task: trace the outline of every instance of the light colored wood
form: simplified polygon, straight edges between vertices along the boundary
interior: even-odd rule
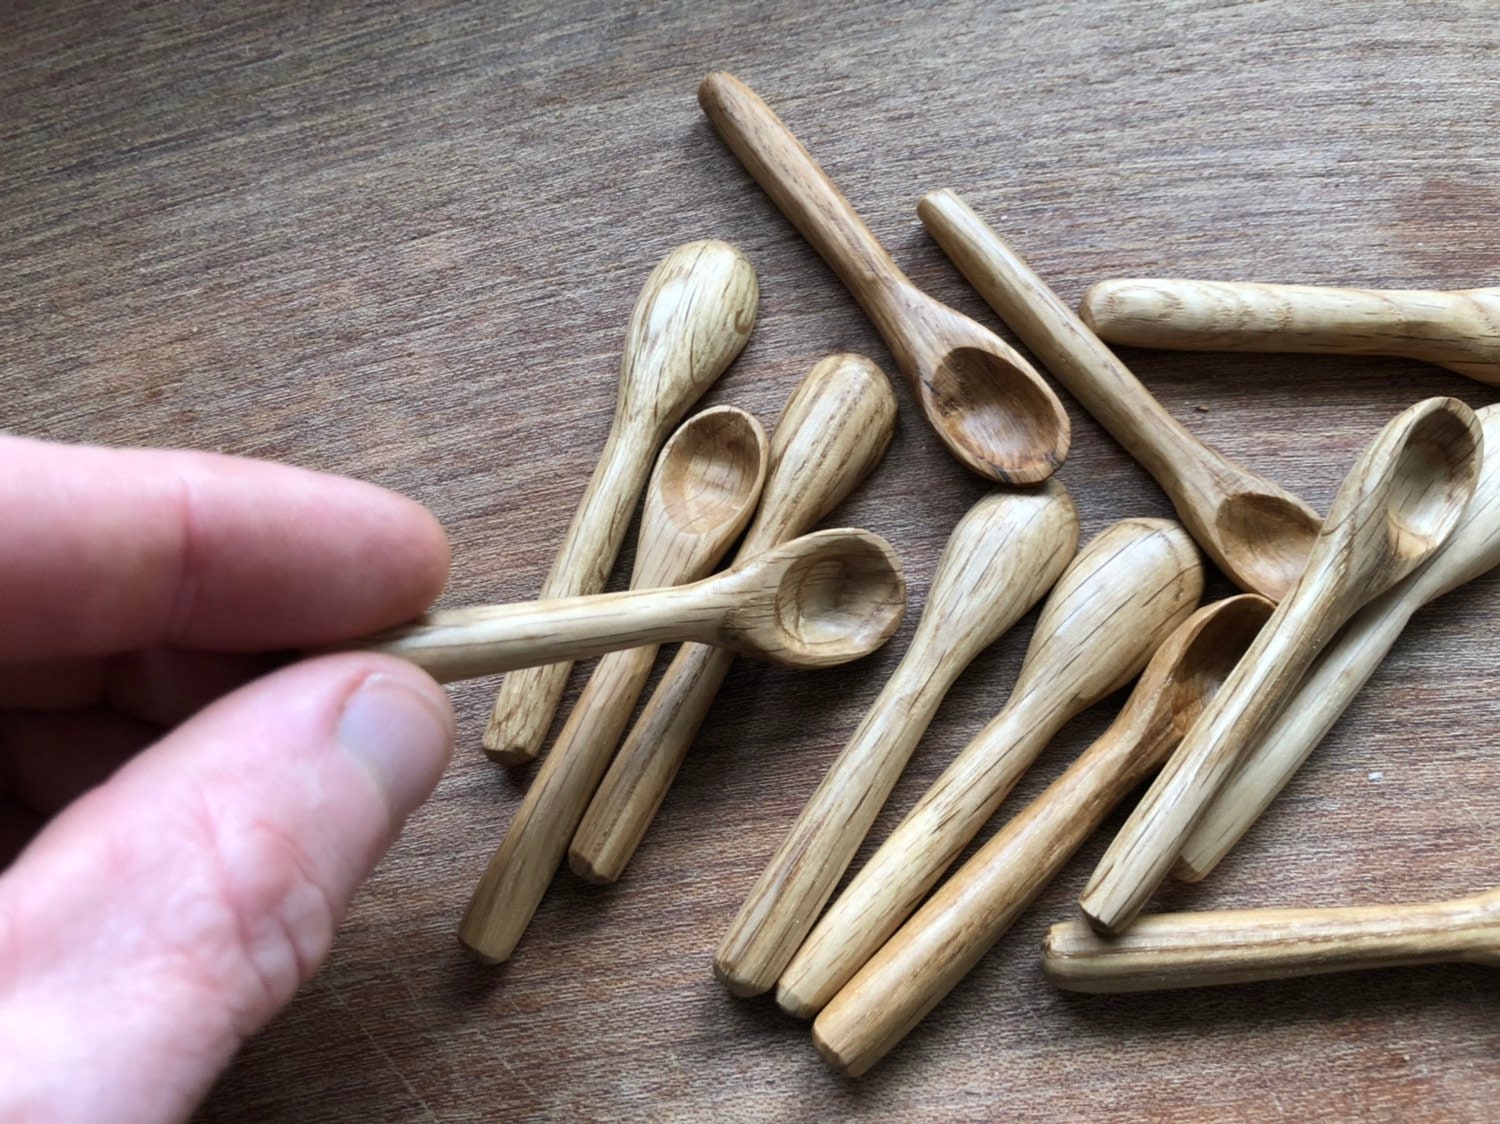
[[[771,989],[812,926],[873,823],[948,689],[973,659],[1012,627],[1055,583],[1078,548],[1078,512],[1063,485],[1049,480],[1041,489],[988,495],[958,522],[937,565],[926,606],[906,654],[807,803],[722,938],[714,960],[714,972],[736,995],[755,995]]]
[[[1177,628],[1155,653],[1115,721],[1061,776],[1011,820],[923,904],[818,1015],[812,1031],[816,1046],[831,1066],[851,1076],[861,1075],[895,1046],[971,970],[1114,807],[1175,748],[1275,608],[1259,595],[1244,594],[1202,607]]]
[[[981,476],[1007,484],[1031,484],[1048,477],[1067,457],[1071,423],[1056,396],[1024,358],[987,329],[919,290],[904,274],[803,145],[757,94],[734,76],[721,72],[708,76],[699,87],[699,103],[730,148],[797,230],[811,243],[857,299],[885,339],[927,421],[956,459]]]
[[[1166,874],[1193,829],[1246,748],[1274,718],[1315,657],[1353,613],[1401,580],[1434,554],[1453,531],[1475,487],[1482,441],[1478,420],[1468,407],[1454,399],[1432,398],[1412,406],[1388,423],[1360,456],[1334,498],[1326,524],[1310,556],[1305,573],[1126,822],[1102,858],[1079,902],[1085,915],[1100,932],[1118,933],[1128,926]]]
[[[1279,602],[1295,584],[1322,523],[1317,514],[1299,498],[1205,445],[1172,416],[1007,243],[953,191],[927,193],[919,202],[918,213],[927,230],[986,301],[1081,404],[1152,474],[1172,501],[1182,522],[1213,561],[1240,587]]]
[[[836,899],[779,978],[777,1003],[790,1014],[808,1018],[822,1008],[898,927],[997,808],[1016,781],[1066,721],[1136,677],[1162,642],[1195,609],[1203,589],[1204,569],[1190,537],[1175,521],[1158,519],[1130,519],[1110,526],[1083,548],[1046,601],[1007,705],[958,755]]]
[[[1388,290],[1167,279],[1121,279],[1099,282],[1087,291],[1080,306],[1083,318],[1103,339],[1128,345],[1183,350],[1238,351],[1398,356],[1426,361],[1490,385],[1500,385],[1500,287],[1452,291]]]
[[[1170,874],[1192,882],[1205,877],[1253,824],[1334,725],[1396,642],[1413,614],[1423,605],[1500,565],[1500,404],[1477,409],[1485,450],[1474,494],[1448,540],[1423,566],[1361,610],[1339,632],[1288,699],[1280,714],[1250,747],[1187,840]]]
[[[892,439],[896,418],[895,396],[887,376],[871,361],[861,356],[840,353],[821,360],[799,384],[787,402],[772,434],[771,462],[758,511],[740,547],[739,558],[750,557],[807,530],[849,494],[878,465]],[[579,825],[569,851],[569,866],[580,876],[593,882],[612,882],[619,877],[644,836],[732,664],[732,651],[686,643],[678,652],[618,752]]]
[[[829,350],[861,351],[900,377],[854,301],[725,149],[694,99],[702,75],[725,66],[763,92],[835,178],[915,282],[1020,347],[965,285],[910,212],[922,190],[951,184],[1073,305],[1091,281],[1150,273],[1451,289],[1500,281],[1494,96],[1500,77],[1500,22],[1485,1],[1228,5],[1131,0],[1010,5],[550,3],[290,4],[251,0],[5,4],[0,35],[5,430],[54,440],[217,449],[355,476],[415,497],[441,520],[455,551],[446,605],[535,598],[606,437],[624,326],[644,275],[675,244],[708,236],[736,243],[755,263],[764,299],[748,349],[701,401],[740,405],[770,428],[797,381]],[[201,1124],[573,1120],[892,1122],[1163,1120],[1487,1120],[1500,1094],[1500,976],[1469,966],[1327,976],[1285,986],[1090,998],[1056,991],[1038,968],[1045,923],[1069,916],[1092,862],[1077,857],[934,1014],[860,1082],[827,1072],[801,1023],[729,998],[707,968],[725,924],[901,653],[921,606],[915,599],[903,630],[871,660],[812,675],[737,660],[627,878],[606,894],[563,873],[506,968],[481,971],[452,941],[464,903],[537,768],[498,769],[477,748],[499,677],[451,687],[463,748],[351,907],[318,977],[243,1049],[201,1113]],[[1500,569],[1424,609],[1342,721],[1204,892],[1172,891],[1202,907],[1430,900],[1489,887],[1500,844],[1477,826],[1500,821]],[[1120,350],[1136,375],[1198,436],[1326,509],[1341,475],[1382,421],[1428,393],[1500,402],[1480,385],[1406,361]],[[949,531],[985,489],[928,432],[902,384],[899,435],[879,470],[820,526],[856,525],[886,536],[924,587]],[[1005,698],[1036,610],[958,679],[876,825],[876,843]],[[1084,540],[1126,515],[1177,516],[1157,486],[1027,352],[1074,418],[1065,482],[1080,506]],[[1101,705],[1064,728],[997,815],[1026,803],[1108,724]],[[583,676],[573,675],[548,744]]]
[[[1051,982],[1065,990],[1098,993],[1133,992],[1274,980],[1347,971],[1448,962],[1469,962],[1500,968],[1500,889],[1471,897],[1430,903],[1311,909],[1251,909],[1147,915],[1118,938],[1102,938],[1079,919],[1052,926],[1043,945],[1043,968]]]
[[[735,247],[720,241],[699,241],[674,249],[651,271],[637,301],[626,332],[613,422],[603,451],[540,593],[543,600],[595,594],[603,589],[621,547],[630,519],[659,447],[690,408],[722,374],[743,348],[753,327],[758,309],[758,286],[753,266]],[[507,677],[500,687],[482,742],[491,759],[514,765],[537,756],[565,689],[571,663],[533,667]]]
[[[490,964],[509,959],[565,855],[573,833],[609,763],[652,668],[658,648],[650,645],[607,654],[598,664],[543,763],[475,890],[459,928],[459,941]],[[665,445],[646,493],[631,584],[632,588],[653,588],[693,581],[706,576],[739,536],[753,514],[767,471],[770,449],[763,429],[752,416],[733,407],[716,407],[689,418]]]
[[[739,562],[724,572],[688,585],[497,606],[482,606],[433,612],[417,622],[340,647],[375,651],[409,660],[445,683],[563,659],[576,659],[643,645],[680,641],[706,643],[790,667],[817,668],[845,663],[876,650],[899,626],[906,602],[901,565],[886,540],[858,529],[831,529],[806,535]]]

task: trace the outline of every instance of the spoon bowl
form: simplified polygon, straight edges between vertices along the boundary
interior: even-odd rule
[[[806,535],[760,557],[765,564],[759,580],[775,584],[770,613],[748,612],[737,617],[743,644],[753,646],[764,659],[799,667],[820,667],[841,664],[875,651],[899,628],[905,605],[905,584],[900,565],[888,542],[867,532],[837,529]]]
[[[1399,455],[1387,513],[1387,531],[1391,552],[1402,559],[1424,559],[1448,538],[1462,514],[1474,489],[1474,475],[1443,470],[1460,459],[1477,459],[1483,433],[1469,417],[1435,405],[1417,419]]]
[[[1199,542],[1212,541],[1215,559],[1227,559],[1231,578],[1244,589],[1260,592],[1275,601],[1285,597],[1297,583],[1323,521],[1302,501],[1265,491],[1230,491],[1226,491],[1212,515],[1212,533],[1200,535]]]
[[[759,497],[769,462],[769,443],[762,427],[749,415],[736,407],[720,406],[700,412],[681,426],[664,448],[646,503],[659,505],[662,524],[670,526],[673,538],[690,539],[708,538],[723,548],[744,529]],[[668,580],[649,580],[639,583],[647,586],[671,584]]]
[[[1042,383],[1037,373],[991,333],[959,314],[938,305],[950,330],[933,334],[932,347],[916,358],[911,384],[925,414],[950,452],[975,473],[1016,484],[1032,484],[1046,479],[1062,464],[1070,441],[1070,423],[1057,397]],[[967,333],[974,338],[955,345],[954,341]]]
[[[729,147],[788,219],[828,263],[871,318],[890,349],[931,427],[956,460],[985,478],[1016,486],[1044,481],[1066,459],[1071,426],[1059,400],[1029,363],[988,329],[918,289],[892,259],[806,148],[756,93],[732,75],[720,72],[705,77],[699,88],[699,103]]]
[[[481,962],[494,963],[508,959],[525,932],[610,761],[648,678],[659,647],[650,644],[607,654],[598,663],[535,778],[476,889],[459,930],[459,939]],[[742,532],[758,501],[769,460],[769,443],[758,421],[737,407],[719,406],[698,413],[682,424],[664,446],[648,486],[631,581],[632,589],[671,586],[704,578]]]
[[[1200,717],[1269,618],[1274,606],[1258,595],[1242,594],[1205,606],[1179,628],[1142,675],[1137,691],[1151,686],[1150,681],[1159,674],[1158,685],[1164,689],[1164,704],[1170,716],[1170,725],[1179,741]]]

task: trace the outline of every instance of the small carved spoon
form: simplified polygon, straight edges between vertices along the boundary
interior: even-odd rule
[[[759,289],[752,266],[736,248],[722,241],[701,241],[678,247],[658,264],[647,279],[633,311],[625,340],[614,418],[607,442],[540,594],[543,600],[599,593],[605,585],[659,447],[690,408],[709,389],[743,348],[756,319]],[[537,756],[567,683],[570,662],[532,668],[504,679],[482,742],[490,758],[515,765]]]
[[[1005,708],[966,746],[862,868],[815,927],[778,981],[777,1002],[788,1013],[807,1018],[819,1011],[892,934],[994,812],[1015,783],[1066,721],[1138,675],[1157,648],[1195,608],[1203,589],[1204,568],[1190,537],[1176,522],[1160,519],[1131,519],[1112,525],[1088,543],[1062,576],[1042,610],[1016,682]]]
[[[1389,589],[1433,555],[1452,533],[1475,487],[1482,441],[1478,420],[1468,407],[1454,399],[1433,397],[1409,408],[1387,424],[1360,456],[1337,493],[1303,575],[1111,843],[1079,902],[1085,915],[1099,932],[1119,933],[1129,925],[1161,880],[1245,750],[1271,721],[1322,648],[1358,609]]]
[[[651,671],[658,647],[649,644],[603,656],[550,750],[475,891],[459,930],[459,940],[488,963],[506,960],[527,927],[610,760]],[[665,445],[646,491],[631,588],[646,589],[699,580],[708,574],[748,523],[760,495],[769,457],[768,441],[758,421],[740,409],[723,406],[701,412],[685,422]]]
[[[1154,914],[1142,918],[1121,937],[1101,938],[1079,919],[1054,925],[1043,942],[1043,969],[1055,985],[1066,990],[1096,993],[1132,992],[1273,980],[1347,971],[1448,962],[1469,962],[1500,968],[1500,889],[1471,897],[1432,903],[1311,909],[1255,909]]]
[[[563,659],[578,659],[642,645],[684,640],[710,644],[787,666],[809,668],[838,665],[874,652],[898,628],[904,610],[905,586],[899,562],[885,539],[862,530],[834,529],[807,535],[744,561],[719,574],[688,585],[534,602],[436,611],[414,623],[339,647],[378,651],[412,661],[443,683]]]
[[[1067,770],[942,885],[819,1014],[812,1030],[816,1046],[831,1066],[853,1077],[865,1072],[899,1042],[971,970],[1108,814],[1111,808],[1167,757],[1223,682],[1275,607],[1266,599],[1246,593],[1201,608],[1178,627],[1153,656],[1116,720]]]
[[[858,486],[881,460],[893,436],[897,407],[889,379],[869,358],[837,353],[818,362],[793,391],[772,434],[771,463],[758,511],[738,551],[744,559],[808,530]],[[642,841],[734,660],[732,651],[698,644],[682,645],[615,757],[586,812],[569,849],[569,868],[586,880],[605,883],[617,880]]]
[[[926,607],[904,658],[808,802],[732,922],[716,953],[713,970],[738,994],[769,991],[812,926],[886,800],[948,689],[971,660],[1000,637],[1052,587],[1076,551],[1079,531],[1076,509],[1062,484],[1049,480],[1042,488],[1020,493],[996,493],[982,499],[956,525],[936,569]]]
[[[918,204],[918,214],[929,232],[974,287],[1056,377],[1158,482],[1172,501],[1185,526],[1216,564],[1240,587],[1278,601],[1294,586],[1322,523],[1314,511],[1299,498],[1203,444],[1175,419],[1006,243],[952,191],[926,194]]]
[[[1372,290],[1330,287],[1160,279],[1123,279],[1100,282],[1087,291],[1081,305],[1082,317],[1102,338],[1117,343],[1166,349],[1401,356],[1431,362],[1488,385],[1500,385],[1500,287],[1456,291]]]
[[[793,225],[821,255],[863,307],[885,339],[928,422],[955,458],[981,476],[1007,484],[1031,484],[1047,478],[1066,459],[1071,427],[1059,400],[1033,368],[992,332],[914,287],[798,139],[752,90],[729,73],[710,74],[699,86],[699,104],[737,157]]]
[[[1448,541],[1422,567],[1357,613],[1330,643],[1285,704],[1279,716],[1250,747],[1185,844],[1171,875],[1194,882],[1212,870],[1265,810],[1347,708],[1398,638],[1417,608],[1500,565],[1500,403],[1477,410],[1485,451],[1475,492]]]

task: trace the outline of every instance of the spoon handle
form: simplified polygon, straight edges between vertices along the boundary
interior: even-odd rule
[[[1008,706],[964,748],[850,882],[799,949],[778,981],[777,1002],[791,1014],[808,1018],[821,1009],[891,935],[994,812],[1021,775],[1067,720],[1114,691],[1139,673],[1161,642],[1195,607],[1203,588],[1203,569],[1189,536],[1169,520],[1129,520],[1108,528],[1084,547],[1054,588],[1040,616]]]
[[[1246,567],[1234,551],[1226,551],[1218,521],[1221,508],[1229,496],[1247,494],[1272,497],[1303,510],[1308,525],[1315,528],[1318,518],[1303,501],[1203,444],[1172,416],[1007,243],[954,192],[945,190],[924,195],[917,211],[928,232],[990,306],[1106,430],[1158,481],[1196,541],[1238,585],[1276,600],[1285,595],[1299,572],[1303,558],[1288,559],[1284,570]]]
[[[689,409],[725,371],[747,341],[758,309],[758,288],[753,268],[737,249],[717,240],[678,246],[651,271],[633,310],[627,333],[614,418],[608,440],[540,593],[542,600],[598,593],[604,588],[659,446]],[[567,684],[570,662],[531,668],[507,677],[499,689],[483,741],[488,756],[504,764],[519,764],[538,754]]]
[[[926,608],[907,654],[811,797],[756,883],[721,942],[714,961],[715,974],[738,996],[769,991],[807,934],[874,821],[949,687],[974,657],[1004,634],[1057,580],[1076,548],[1079,523],[1070,497],[1061,485],[1051,481],[1036,493],[1002,493],[983,498],[957,525],[937,566]]]
[[[1474,488],[1481,435],[1475,414],[1457,400],[1437,398],[1416,404],[1388,423],[1358,458],[1336,495],[1301,579],[1270,619],[1110,845],[1079,901],[1084,913],[1099,932],[1118,933],[1128,926],[1165,876],[1193,830],[1249,746],[1270,723],[1325,644],[1358,608],[1393,586],[1440,548],[1458,521]]]
[[[1213,693],[1274,606],[1256,595],[1240,595],[1201,608],[1176,629],[1157,650],[1113,723],[1073,764],[946,881],[823,1009],[813,1027],[814,1040],[828,1064],[855,1077],[864,1072],[904,1037],[984,955],[1120,800],[1176,747],[1191,717]]]
[[[709,75],[699,86],[699,103],[728,146],[795,228],[815,248],[873,319],[883,328],[892,291],[910,289],[912,285],[859,216],[796,136],[755,92],[731,74],[720,72]]]
[[[741,601],[724,574],[684,586],[435,611],[412,623],[345,646],[401,657],[421,667],[440,682],[452,682],[530,666],[585,658],[632,647],[678,640],[720,643],[722,621]]]
[[[1119,801],[1176,746],[1178,735],[1148,708],[1132,708],[1129,703],[1109,729],[1039,796],[1011,820],[920,907],[819,1013],[812,1032],[820,1053],[835,1069],[854,1077],[865,1072],[899,1042],[974,967]]]
[[[1451,537],[1427,563],[1385,594],[1360,610],[1329,644],[1267,730],[1255,740],[1184,845],[1171,875],[1191,882],[1205,877],[1253,824],[1342,715],[1401,634],[1412,614],[1422,605],[1500,565],[1500,404],[1475,411],[1482,427],[1485,454],[1475,491]]]
[[[459,929],[459,940],[480,958],[492,964],[508,958],[525,931],[567,851],[568,844],[618,744],[651,671],[658,648],[650,645],[606,654],[597,665],[535,777],[472,896]],[[764,432],[752,417],[732,407],[717,407],[686,421],[664,448],[650,485],[642,519],[632,580],[633,589],[677,585],[705,578],[747,524],[762,485],[769,452]],[[732,503],[695,510],[681,506],[683,494],[712,494],[711,475],[724,465],[737,434],[746,437],[758,470]],[[701,465],[690,452],[700,440],[720,446],[720,457]]]
[[[1348,971],[1461,960],[1500,967],[1500,891],[1472,897],[1435,903],[1314,909],[1266,909],[1149,915],[1140,919],[1127,933],[1115,938],[1101,938],[1079,919],[1054,925],[1044,941],[1043,968],[1053,983],[1066,990],[1099,993],[1131,992],[1250,982]]]
[[[758,512],[739,550],[740,559],[804,532],[850,493],[880,461],[893,436],[896,413],[895,397],[887,377],[872,361],[858,355],[840,354],[822,359],[794,390],[773,432],[771,461]],[[732,664],[733,654],[718,648],[683,645],[610,765],[579,826],[569,851],[569,866],[581,877],[598,883],[617,880],[642,840]]]
[[[1174,349],[1402,356],[1428,361],[1490,385],[1500,385],[1500,288],[1455,291],[1385,290],[1164,279],[1120,279],[1098,283],[1087,292],[1081,306],[1083,319],[1105,340],[1129,345]]]

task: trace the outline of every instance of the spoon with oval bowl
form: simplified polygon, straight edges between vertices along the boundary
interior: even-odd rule
[[[1303,574],[1110,845],[1080,899],[1081,910],[1098,931],[1114,935],[1126,929],[1163,878],[1243,754],[1277,714],[1322,649],[1356,611],[1410,574],[1441,548],[1458,523],[1474,491],[1482,449],[1481,426],[1473,411],[1453,398],[1431,398],[1408,408],[1386,425],[1356,461],[1339,490]]]
[[[718,646],[785,666],[811,668],[839,665],[872,653],[898,629],[905,605],[905,584],[899,562],[887,541],[861,529],[834,529],[809,534],[752,557],[719,574],[688,585],[532,602],[436,611],[411,624],[339,646],[381,652],[409,660],[443,683],[562,660],[574,660],[647,644],[686,640]]]
[[[542,600],[596,594],[603,590],[658,450],[680,420],[740,353],[752,329],[758,308],[758,286],[753,266],[736,248],[719,240],[688,243],[670,252],[649,274],[632,312],[624,344],[614,414],[607,441],[540,593]],[[488,755],[504,764],[517,764],[533,759],[540,750],[566,686],[570,663],[540,665],[505,678],[498,691],[482,742]]]
[[[699,86],[699,103],[727,144],[797,230],[818,251],[870,317],[886,341],[926,419],[955,458],[982,477],[1013,485],[1033,484],[1047,478],[1066,459],[1071,423],[1054,393],[1023,358],[989,330],[922,292],[906,277],[807,150],[757,94],[733,76],[722,72],[709,75]]]
[[[612,757],[655,660],[657,645],[647,645],[607,654],[599,662],[537,774],[474,893],[459,930],[460,941],[488,962],[507,960],[532,918]],[[703,579],[738,537],[756,508],[769,461],[769,443],[758,421],[740,409],[724,406],[703,411],[687,420],[665,445],[647,489],[631,586],[639,590]]]
[[[1204,444],[1175,419],[1010,246],[955,193],[944,189],[922,196],[917,211],[925,227],[983,298],[1102,426],[1160,483],[1193,538],[1240,588],[1280,601],[1296,582],[1322,522],[1304,501]]]
[[[1008,823],[934,893],[820,1012],[812,1030],[816,1046],[831,1066],[854,1077],[863,1073],[898,1043],[972,969],[1117,804],[1172,751],[1234,667],[1274,607],[1258,595],[1243,594],[1202,607],[1178,627],[1153,656],[1115,721],[1059,778]]]

